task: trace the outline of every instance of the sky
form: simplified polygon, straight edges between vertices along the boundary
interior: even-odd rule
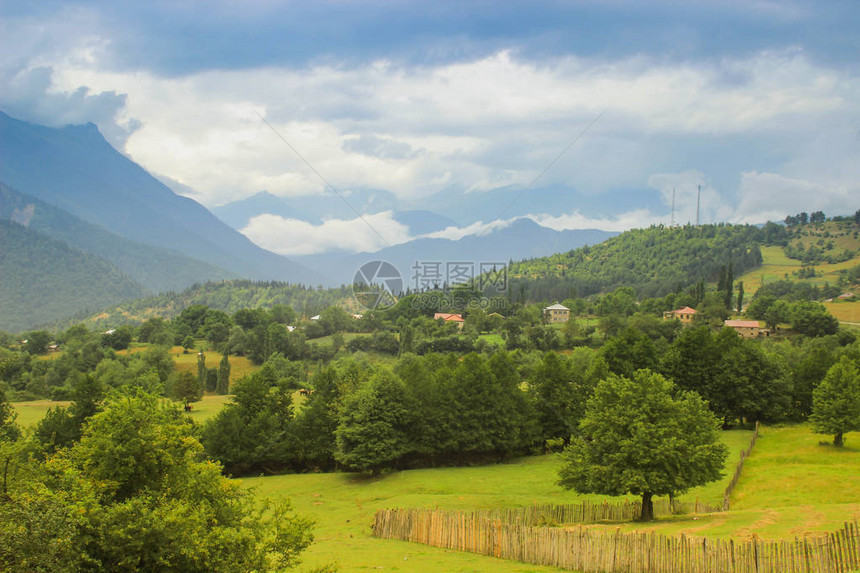
[[[422,208],[446,214],[452,193],[472,197],[520,188],[526,216],[548,227],[620,230],[671,221],[674,188],[676,223],[695,220],[697,187],[701,186],[702,222],[760,223],[800,211],[851,214],[860,206],[860,5],[851,1],[708,1],[365,2],[189,1],[117,2],[73,1],[7,2],[0,0],[0,109],[19,119],[55,126],[93,121],[114,146],[176,190],[212,208],[267,191],[282,198],[315,195],[332,206],[324,222],[261,213],[243,230],[252,240],[286,254],[336,242],[367,251],[415,238],[394,219],[397,209]],[[394,208],[360,207],[373,230],[347,206],[351,194],[380,189],[393,197]],[[455,237],[511,221],[487,209],[439,235]],[[546,205],[529,191],[546,186],[570,190],[570,205]]]

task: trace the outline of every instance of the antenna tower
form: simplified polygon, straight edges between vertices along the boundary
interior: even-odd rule
[[[700,205],[701,189],[701,185],[698,185],[697,205],[697,209],[696,226],[699,226],[700,222]]]
[[[675,203],[675,187],[673,187],[672,206],[672,211],[670,227],[674,227],[674,223]]]

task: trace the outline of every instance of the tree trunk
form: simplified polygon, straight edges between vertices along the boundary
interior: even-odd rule
[[[654,514],[652,496],[652,492],[643,492],[642,496],[641,511],[640,517],[639,521],[645,522],[654,520]]]
[[[833,443],[835,447],[842,447],[844,443],[843,434],[843,432],[839,432],[835,434],[834,438]]]

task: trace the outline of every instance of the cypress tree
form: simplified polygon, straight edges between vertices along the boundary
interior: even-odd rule
[[[731,310],[731,304],[733,289],[733,264],[734,263],[730,262],[728,268],[725,281],[725,297],[724,299],[726,308]]]
[[[207,371],[205,363],[205,357],[204,353],[202,349],[200,349],[197,356],[197,375],[199,387],[199,395],[202,397],[205,392],[207,377]]]
[[[231,368],[229,361],[229,353],[225,350],[219,365],[216,388],[216,393],[220,395],[227,395],[229,388],[229,380]]]

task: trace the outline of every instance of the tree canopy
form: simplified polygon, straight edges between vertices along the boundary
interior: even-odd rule
[[[258,504],[240,485],[221,476],[221,466],[203,459],[202,446],[193,436],[192,424],[172,406],[162,404],[157,396],[138,392],[112,395],[101,411],[90,418],[80,442],[39,462],[27,453],[27,443],[3,445],[2,452],[7,468],[6,492],[0,503],[0,569],[7,571],[181,571],[192,572],[270,570],[294,566],[301,551],[312,541],[309,522],[292,514],[289,505]]]
[[[636,372],[632,379],[613,375],[600,382],[588,402],[579,430],[564,454],[564,464],[559,473],[559,485],[579,492],[612,495],[634,494],[642,496],[642,520],[653,519],[652,495],[676,495],[691,488],[720,478],[727,451],[718,436],[718,422],[698,394],[691,392],[677,392],[673,383],[645,368]]]
[[[839,448],[844,444],[844,433],[860,430],[860,372],[848,357],[844,356],[830,368],[820,385],[813,391],[813,409],[810,419],[816,433],[829,434],[834,435],[833,444]]]

